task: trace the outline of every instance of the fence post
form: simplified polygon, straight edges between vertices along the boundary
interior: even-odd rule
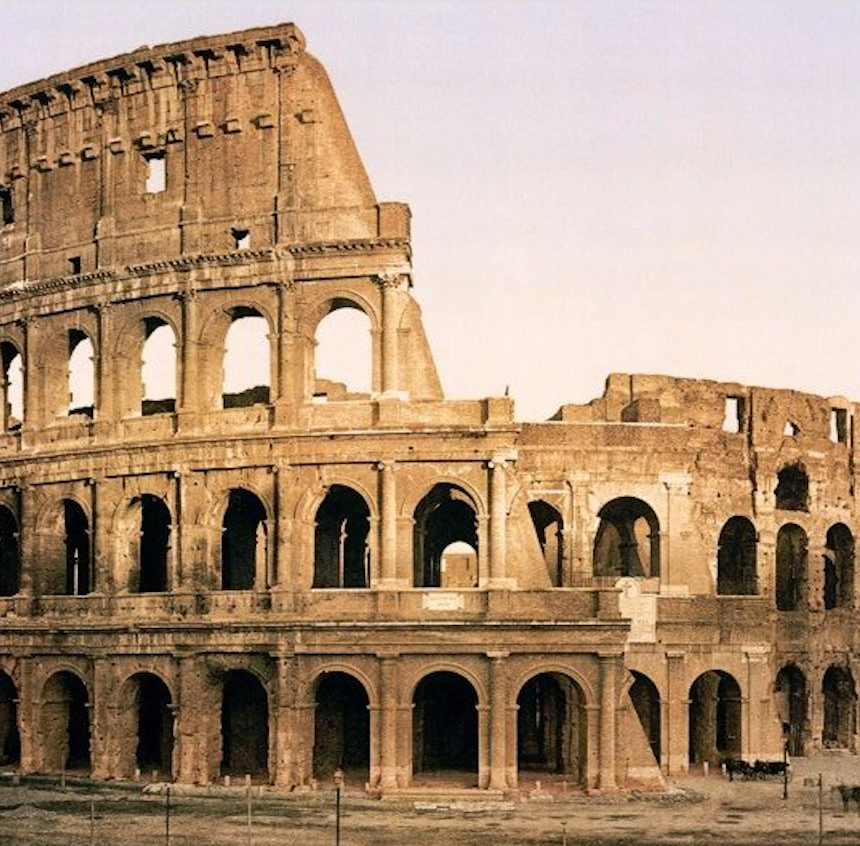
[[[824,827],[823,824],[823,781],[822,774],[819,772],[818,783],[818,789],[819,835],[818,840],[819,846],[822,846],[823,842]]]

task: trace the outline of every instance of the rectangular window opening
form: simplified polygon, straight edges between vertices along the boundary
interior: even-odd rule
[[[848,440],[848,413],[846,409],[836,408],[831,408],[831,417],[830,438],[835,443],[847,444]]]
[[[81,257],[77,256],[73,256],[68,258],[69,266],[69,271],[70,275],[80,275],[82,268],[82,262]]]
[[[744,429],[744,398],[735,396],[725,396],[725,402],[724,419],[722,427],[723,431],[731,433],[741,433]]]
[[[0,188],[0,215],[2,215],[2,222],[4,226],[13,224],[15,220],[12,192],[10,188]]]
[[[146,184],[146,192],[150,194],[156,194],[166,191],[166,160],[163,153],[145,156],[145,160],[147,165]]]

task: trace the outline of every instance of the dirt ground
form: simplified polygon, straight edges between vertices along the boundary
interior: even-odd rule
[[[421,798],[377,800],[349,788],[343,795],[341,843],[345,846],[402,846],[409,844],[476,846],[563,844],[582,846],[653,846],[660,844],[768,844],[813,846],[819,842],[818,773],[823,773],[823,844],[860,844],[860,809],[854,806],[845,812],[839,794],[830,788],[840,782],[860,785],[860,758],[833,754],[794,761],[788,801],[783,799],[781,781],[729,782],[718,774],[673,780],[668,794],[625,794],[614,796],[562,795],[492,799],[476,794],[426,796]],[[166,843],[165,793],[144,793],[139,786],[91,787],[84,783],[70,784],[62,791],[57,784],[12,785],[7,778],[0,783],[0,845],[5,846],[153,846]],[[241,788],[214,788],[208,796],[172,788],[169,844],[203,846],[285,846],[321,846],[335,843],[334,793],[330,790],[283,796],[253,794],[251,827],[249,834],[246,798]],[[535,785],[526,783],[524,793],[532,791]]]

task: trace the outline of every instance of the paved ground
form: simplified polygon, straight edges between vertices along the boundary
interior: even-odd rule
[[[349,789],[343,799],[342,846],[405,846],[409,844],[472,846],[539,846],[567,843],[573,846],[674,846],[678,844],[745,844],[789,846],[815,846],[818,842],[818,772],[824,776],[823,805],[824,845],[860,845],[860,813],[855,806],[845,813],[840,797],[829,788],[839,782],[860,784],[860,758],[829,755],[794,762],[789,801],[783,800],[781,782],[727,782],[719,774],[673,780],[672,791],[666,795],[554,796],[552,800],[489,801],[478,796],[424,800],[375,800]],[[5,846],[154,846],[165,843],[165,796],[144,794],[139,790],[103,788],[94,791],[83,785],[71,785],[64,791],[55,786],[10,786],[7,781],[0,789],[0,845]],[[334,843],[334,798],[331,792],[280,797],[254,797],[249,841],[246,801],[237,791],[216,790],[212,796],[172,796],[170,843],[174,846],[283,846],[329,846]],[[95,809],[91,833],[90,806]]]

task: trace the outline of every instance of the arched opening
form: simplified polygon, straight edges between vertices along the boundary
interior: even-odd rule
[[[517,700],[517,763],[520,778],[542,780],[554,776],[584,786],[586,773],[586,716],[584,695],[576,682],[561,673],[541,673],[528,680],[520,690]]]
[[[656,763],[659,767],[661,759],[661,733],[660,700],[659,692],[655,684],[645,675],[636,671],[631,671],[634,681],[630,688],[629,696],[647,739]]]
[[[222,408],[246,407],[258,404],[268,404],[270,400],[270,345],[268,321],[253,308],[239,307],[230,310],[232,321],[225,337],[224,346]]]
[[[221,719],[222,735],[222,751],[221,774],[262,776],[268,774],[268,704],[266,691],[259,679],[248,671],[235,670],[227,672],[223,686]]]
[[[7,506],[0,505],[0,596],[12,596],[18,593],[20,586],[20,561],[17,520]]]
[[[470,571],[456,568],[449,573],[442,554],[453,544],[457,542],[464,544],[472,551],[476,565],[478,548],[477,521],[477,511],[472,498],[461,488],[451,484],[439,483],[420,501],[414,512],[414,583],[416,587],[477,587],[477,566]],[[463,584],[463,577],[468,577],[468,583]]]
[[[336,299],[331,303],[329,313],[319,322],[315,335],[314,376],[312,385],[313,399],[317,402],[343,401],[368,398],[372,390],[372,347],[369,317],[350,300]]]
[[[805,531],[795,524],[786,524],[778,530],[776,546],[776,608],[781,611],[790,611],[799,609],[806,601],[807,579],[807,563],[808,541]]]
[[[609,502],[599,511],[600,522],[594,544],[593,572],[595,576],[626,577],[658,577],[660,572],[660,533],[659,522],[653,509],[643,501],[632,497],[622,497]]]
[[[562,586],[564,580],[563,571],[564,550],[563,545],[563,519],[561,513],[555,508],[543,500],[536,500],[528,503],[528,508],[546,564],[548,573],[553,586]]]
[[[826,537],[826,546],[824,554],[824,609],[831,609],[839,607],[849,607],[853,606],[854,590],[854,538],[848,527],[841,523],[837,523],[828,530]]]
[[[23,360],[17,348],[9,341],[0,343],[0,358],[3,370],[2,391],[3,413],[3,430],[8,432],[20,430],[23,418]]]
[[[787,665],[780,670],[776,677],[775,688],[777,695],[777,709],[782,723],[783,733],[789,754],[796,757],[804,755],[808,703],[806,678],[802,671],[794,665]]]
[[[10,676],[4,672],[0,672],[0,767],[16,767],[20,762],[20,739],[17,715],[17,705],[18,699],[16,687]]]
[[[723,595],[757,595],[757,564],[756,560],[757,540],[755,529],[751,521],[744,517],[735,516],[728,520],[721,531],[718,542],[717,593]]]
[[[368,777],[370,754],[369,701],[364,687],[357,679],[343,672],[332,672],[323,674],[317,685],[314,729],[313,768],[314,777],[324,783],[330,783],[335,770],[340,769],[350,781],[363,785]]]
[[[808,494],[809,482],[807,473],[802,464],[797,463],[783,467],[778,473],[778,479],[775,491],[776,509],[799,511],[808,511]]]
[[[476,691],[467,679],[453,672],[439,671],[424,677],[415,688],[413,699],[413,775],[416,780],[425,781],[437,779],[452,783],[466,783],[470,786],[476,786],[478,755],[478,703]]]
[[[95,396],[95,371],[94,348],[90,339],[82,330],[74,329],[68,332],[69,358],[68,374],[69,402],[67,410],[69,415],[77,414],[92,418],[94,414]]]
[[[169,508],[161,498],[150,494],[144,494],[141,498],[141,514],[139,560],[139,593],[168,591],[168,567],[171,531],[171,517]]]
[[[90,534],[88,518],[80,504],[74,500],[64,499],[63,505],[65,536],[66,566],[65,593],[69,595],[86,595],[92,591],[91,575]]]
[[[60,671],[51,676],[45,684],[42,695],[42,724],[43,768],[48,772],[67,770],[89,771],[90,767],[90,739],[89,696],[85,685],[78,676],[68,671]]]
[[[141,404],[141,415],[175,412],[176,403],[176,339],[172,327],[160,318],[150,317],[143,320],[145,340],[141,354],[142,358],[141,377],[143,390]]]
[[[852,675],[846,667],[830,666],[824,675],[822,686],[824,701],[824,720],[822,736],[822,745],[827,749],[851,749],[855,729],[856,694]]]
[[[341,485],[332,485],[317,510],[315,526],[314,588],[366,588],[369,584],[369,559],[368,538],[370,513],[364,498],[351,488]]]
[[[170,779],[172,775],[172,764],[174,733],[170,691],[162,679],[152,673],[140,672],[129,678],[123,686],[118,717],[122,728],[120,735],[120,768],[124,777],[130,777],[135,769],[156,779]]]
[[[689,764],[700,764],[705,762],[718,767],[726,758],[740,758],[742,721],[741,716],[741,695],[738,683],[731,675],[723,671],[713,670],[701,674],[691,686],[689,696]]]
[[[244,489],[231,489],[228,504],[223,520],[221,588],[225,590],[249,590],[265,582],[267,546],[266,512],[262,503],[256,495]]]

